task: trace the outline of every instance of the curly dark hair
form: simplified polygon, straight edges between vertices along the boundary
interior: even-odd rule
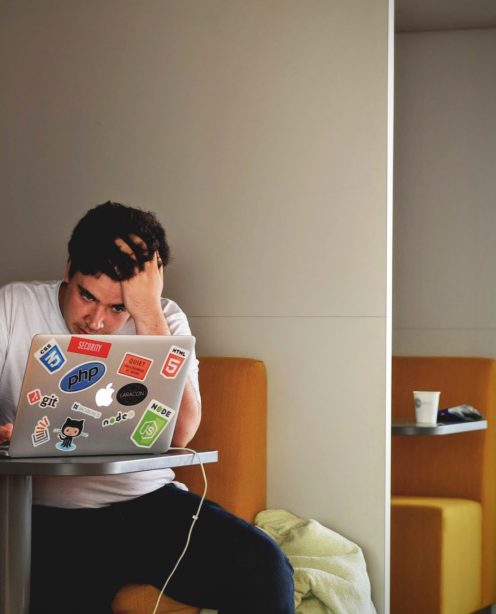
[[[86,275],[105,274],[115,281],[122,281],[134,276],[136,268],[143,270],[145,263],[151,260],[156,252],[164,267],[169,263],[170,252],[164,229],[153,213],[118,203],[108,201],[89,210],[75,226],[68,244],[70,265],[69,270],[69,278],[78,271]],[[133,251],[134,256],[123,253],[115,243],[116,238],[120,238],[128,244]],[[131,235],[139,236],[146,245],[146,249],[132,240]]]

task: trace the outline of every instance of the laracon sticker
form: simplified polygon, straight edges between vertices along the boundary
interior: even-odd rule
[[[106,369],[106,365],[99,362],[89,362],[77,366],[63,376],[59,383],[59,387],[63,392],[74,393],[87,389],[95,384],[105,375]]]
[[[112,344],[107,342],[73,336],[70,341],[66,351],[82,354],[104,358],[108,357]]]
[[[52,339],[44,345],[44,346],[34,353],[35,357],[45,369],[48,373],[52,374],[62,368],[66,361],[66,359],[59,346],[54,339]]]
[[[134,418],[135,416],[135,410],[131,410],[127,412],[123,412],[119,411],[116,416],[112,416],[103,420],[102,425],[103,428],[121,423]]]
[[[102,414],[102,412],[87,407],[83,405],[78,402],[74,402],[70,409],[74,411],[83,413],[97,419],[101,418]]]
[[[172,379],[176,378],[190,353],[189,351],[177,346],[172,346],[169,351],[162,368],[161,373],[165,378]]]
[[[135,379],[144,380],[146,377],[150,368],[153,363],[152,359],[129,353],[126,353],[117,372],[122,375],[128,377]]]
[[[135,445],[142,448],[151,448],[174,416],[175,410],[166,406],[155,400],[152,400],[145,411],[130,437]]]
[[[131,383],[122,387],[117,393],[116,398],[118,402],[122,405],[126,406],[130,406],[137,405],[146,398],[148,394],[148,390],[146,386],[140,383]]]
[[[31,436],[33,446],[36,447],[40,445],[44,444],[50,441],[50,437],[49,428],[50,424],[49,420],[47,416],[43,416],[37,423],[34,431]]]

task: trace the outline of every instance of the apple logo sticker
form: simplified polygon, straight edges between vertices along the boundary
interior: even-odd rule
[[[96,394],[95,399],[96,404],[100,407],[104,406],[106,407],[110,405],[113,401],[112,395],[115,391],[111,382],[106,387],[98,390]]]

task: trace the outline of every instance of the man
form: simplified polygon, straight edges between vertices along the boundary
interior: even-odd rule
[[[160,588],[182,551],[192,517],[198,505],[198,497],[174,484],[172,470],[155,470],[140,473],[97,477],[39,477],[33,481],[33,524],[31,610],[33,614],[110,614],[112,600],[119,587],[129,583],[148,583]],[[76,226],[69,242],[69,256],[63,281],[9,284],[0,290],[0,425],[13,421],[31,338],[35,333],[190,335],[187,317],[173,301],[161,298],[164,267],[168,264],[169,252],[164,230],[153,214],[110,201],[89,211]],[[176,600],[207,608],[218,609],[221,614],[289,614],[294,612],[292,574],[290,565],[275,543],[262,532],[210,502],[205,502],[186,554],[165,591]],[[172,443],[181,448],[190,441],[199,426],[201,414],[197,359],[193,356]],[[7,426],[1,432],[8,435]]]

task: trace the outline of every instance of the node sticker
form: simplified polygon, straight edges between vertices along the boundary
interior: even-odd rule
[[[129,353],[126,353],[117,372],[124,376],[143,381],[146,377],[150,368],[153,363],[152,359]]]
[[[36,352],[34,354],[35,357],[45,369],[48,373],[52,374],[62,368],[66,361],[66,359],[59,346],[54,339],[52,339]]]
[[[119,411],[116,416],[112,416],[103,420],[102,425],[103,428],[110,426],[117,425],[121,423],[134,418],[135,416],[135,410],[131,410],[126,412]]]
[[[148,406],[134,430],[130,438],[136,446],[143,448],[151,448],[174,416],[175,410],[166,406],[153,399]]]
[[[40,445],[44,444],[50,441],[50,436],[49,429],[50,423],[48,417],[44,415],[37,423],[34,431],[31,436],[33,446],[36,447]]]
[[[172,379],[176,378],[190,353],[189,351],[177,346],[172,346],[169,351],[162,368],[161,373],[165,378]]]
[[[107,358],[111,349],[112,345],[111,343],[73,336],[70,341],[67,350],[70,352],[94,356],[102,358]]]

